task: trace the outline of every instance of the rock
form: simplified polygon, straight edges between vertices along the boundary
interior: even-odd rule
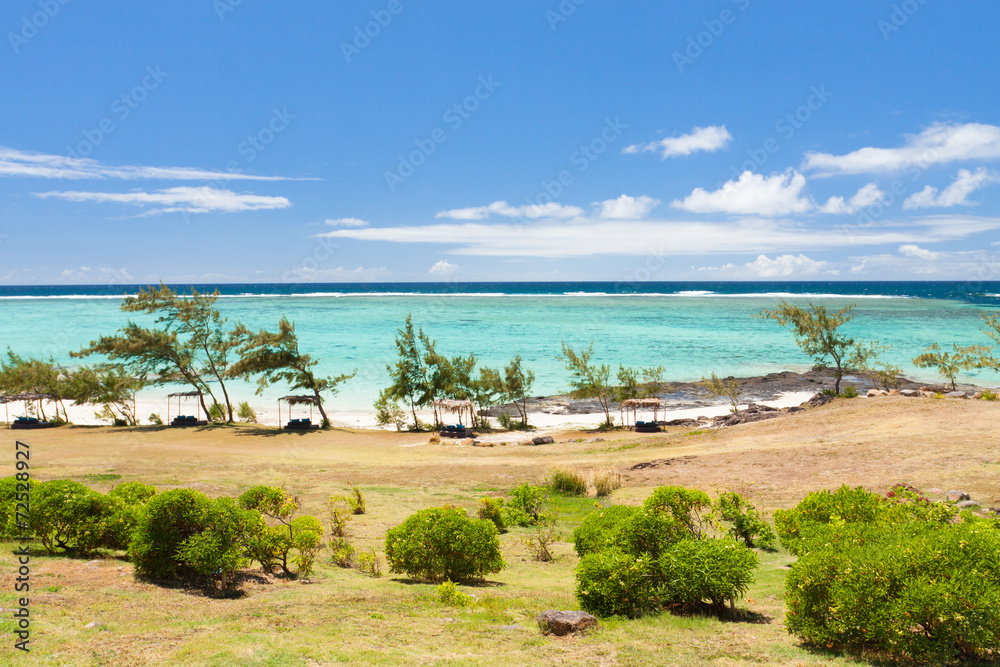
[[[947,499],[952,502],[958,502],[970,500],[970,494],[953,489],[948,491],[947,495]]]
[[[441,440],[439,436],[435,435],[429,439],[429,444],[440,444]]]
[[[836,398],[832,395],[820,393],[815,395],[804,403],[803,402],[802,406],[818,407],[827,404]]]
[[[929,398],[934,398],[937,394],[937,393],[929,390],[921,389],[919,393],[920,397]]]
[[[745,423],[755,422],[778,417],[784,413],[778,412],[758,412],[740,411],[739,413],[720,416],[713,419],[713,426],[732,426]]]
[[[900,390],[896,389],[891,389],[888,393],[888,395],[900,395]]]
[[[686,419],[676,419],[668,421],[663,423],[664,426],[682,426],[686,427],[699,426],[700,424],[699,420],[684,418]]]
[[[978,400],[982,399],[982,392],[976,392],[972,397],[973,399]]]
[[[85,625],[85,629],[100,629],[104,627],[103,624],[95,620],[90,622]]]
[[[788,408],[787,408],[786,412],[789,413],[793,413],[800,412],[804,411],[804,408],[797,406],[793,406]]]
[[[921,396],[921,392],[917,390],[911,389],[904,389],[899,391],[899,394],[905,397],[917,397]]]
[[[973,500],[963,500],[965,501],[958,502],[956,506],[963,509],[967,508],[971,508],[980,506],[980,503]]]
[[[889,395],[889,392],[881,389],[873,389],[868,390],[866,397],[870,398]]]
[[[551,436],[538,436],[531,439],[531,444],[534,445],[553,444],[555,439]]]
[[[963,398],[961,399],[967,398],[966,392],[962,391],[952,391],[944,394],[944,398]]]
[[[540,613],[537,618],[538,625],[543,634],[561,636],[583,632],[599,626],[598,620],[593,616],[583,611],[566,611],[548,610]]]

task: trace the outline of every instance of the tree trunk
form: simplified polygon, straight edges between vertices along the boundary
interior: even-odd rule
[[[318,391],[314,390],[314,394],[316,398],[318,410],[320,411],[322,418],[322,424],[321,424],[324,428],[329,425],[329,420],[327,415],[323,407],[322,399]]]
[[[228,415],[228,423],[234,423],[233,410],[224,382],[210,353],[204,341],[202,346],[209,361],[211,367],[212,373],[218,381],[223,392]]]

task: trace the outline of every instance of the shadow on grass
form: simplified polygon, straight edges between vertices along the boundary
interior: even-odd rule
[[[462,586],[474,588],[497,588],[506,587],[509,585],[502,582],[486,580],[469,580],[471,581],[457,582],[454,583]],[[397,577],[390,579],[390,581],[406,585],[417,585],[421,584],[428,585],[439,585],[444,582],[421,579]]]
[[[217,599],[239,599],[250,595],[243,587],[248,584],[267,585],[272,584],[272,579],[263,573],[248,571],[239,571],[235,575],[228,590],[222,591],[214,582],[198,578],[169,579],[165,580],[140,577],[136,577],[140,581],[167,590],[174,590],[193,596]]]

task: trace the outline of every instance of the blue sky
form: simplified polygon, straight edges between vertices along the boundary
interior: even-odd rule
[[[995,255],[1000,224],[1000,53],[994,40],[1000,7],[990,2],[905,1],[774,4],[748,0],[612,3],[593,0],[414,3],[401,0],[342,3],[187,0],[165,3],[11,0],[0,6],[0,81],[0,283],[508,280],[1000,279]]]

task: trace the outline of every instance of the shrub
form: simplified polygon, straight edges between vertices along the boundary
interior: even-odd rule
[[[366,503],[361,491],[356,487],[352,487],[352,491],[347,500],[348,505],[353,515],[362,515],[366,513]]]
[[[105,533],[103,537],[103,546],[118,550],[126,550],[138,523],[140,514],[147,503],[157,492],[155,487],[134,481],[123,483],[114,487],[107,495],[109,504]]]
[[[18,524],[17,510],[22,508],[17,507],[17,502],[27,502],[30,495],[37,487],[38,483],[31,479],[20,481],[13,476],[0,479],[0,539],[8,539],[13,537],[30,535],[30,525],[22,528]]]
[[[855,398],[859,396],[860,392],[856,386],[852,384],[847,384],[844,388],[841,393],[841,397],[849,399]]]
[[[588,554],[582,558],[576,570],[576,595],[585,611],[601,616],[623,616],[634,618],[660,609],[663,603],[661,587],[656,582],[654,560],[648,555],[637,556],[626,553],[615,547],[595,553]]]
[[[255,424],[258,423],[258,418],[257,414],[246,400],[239,404],[237,411],[237,417],[241,420],[247,423],[251,423]]]
[[[162,418],[156,413],[150,413],[148,420],[150,424],[155,425],[162,426],[163,424]]]
[[[591,513],[585,517],[581,524],[573,533],[574,549],[580,557],[606,549],[621,544],[624,532],[629,521],[635,513],[640,512],[639,508],[622,505],[612,505]]]
[[[308,578],[312,574],[316,556],[322,546],[321,540],[323,531],[322,523],[316,518],[310,515],[303,515],[292,520],[291,524],[293,539],[293,546],[296,551],[293,561],[299,576]]]
[[[453,507],[423,509],[409,517],[400,525],[389,530],[385,539],[385,549],[391,572],[405,573],[413,577],[433,581],[482,579],[485,574],[499,572],[505,565],[500,549],[496,526],[490,521],[468,518],[465,509]]]
[[[983,390],[980,395],[980,399],[986,401],[995,401],[1000,400],[1000,395],[993,391],[989,390]]]
[[[358,562],[357,566],[359,571],[372,577],[376,578],[380,577],[382,573],[380,560],[373,547],[368,550],[358,553]]]
[[[460,591],[455,583],[450,581],[446,581],[438,586],[436,590],[439,602],[446,605],[460,607],[465,607],[475,603],[475,598]]]
[[[149,500],[139,518],[129,546],[129,554],[138,576],[153,579],[165,579],[190,572],[188,565],[177,557],[186,540],[202,532],[204,527],[203,520],[211,501],[203,493],[190,489],[174,489],[157,495]]]
[[[785,620],[789,631],[814,644],[858,651],[874,648],[898,658],[940,663],[951,660],[990,660],[1000,648],[1000,563],[995,555],[1000,552],[1000,532],[983,520],[955,525],[916,521],[896,525],[874,532],[862,543],[848,542],[813,550],[796,561],[786,581],[788,612]]]
[[[478,514],[478,518],[490,521],[496,526],[498,533],[507,533],[507,525],[504,516],[504,500],[501,498],[481,498],[479,503]]]
[[[620,473],[611,468],[602,472],[595,474],[593,480],[593,484],[595,491],[597,497],[605,497],[611,495],[612,492],[622,487],[622,479]]]
[[[226,416],[224,408],[217,402],[213,402],[208,411],[208,416],[210,421],[225,421]]]
[[[586,480],[581,474],[571,471],[561,469],[557,469],[552,472],[550,476],[546,481],[549,488],[554,492],[572,496],[581,496],[586,495],[588,486]]]
[[[666,486],[655,489],[653,493],[644,503],[644,508],[662,515],[670,520],[677,531],[696,537],[700,537],[702,524],[701,511],[711,507],[711,502],[707,494],[701,491],[677,486]]]
[[[715,504],[715,509],[720,520],[732,524],[727,533],[734,538],[743,541],[749,548],[757,545],[766,548],[773,548],[775,540],[775,535],[772,529],[761,517],[759,512],[753,504],[737,492],[725,492],[720,495]]]
[[[562,536],[556,529],[554,520],[549,519],[541,522],[536,528],[535,532],[528,537],[523,539],[524,544],[528,547],[533,559],[542,562],[550,562],[555,559],[550,549],[551,545]]]
[[[657,575],[663,582],[664,600],[669,603],[691,606],[705,602],[720,608],[727,599],[735,607],[735,599],[744,595],[753,579],[753,571],[758,565],[757,555],[744,545],[730,539],[704,539],[698,540],[684,539],[672,545],[661,554],[657,562]]]
[[[200,518],[201,530],[185,539],[176,550],[176,561],[184,565],[193,573],[210,580],[218,581],[222,590],[227,591],[232,587],[236,571],[249,563],[244,553],[248,545],[267,529],[259,512],[241,508],[234,499],[222,497],[208,502]]]
[[[345,500],[343,496],[331,496],[328,500],[328,520],[331,537],[346,537],[347,533],[347,522],[351,519],[342,505]]]
[[[351,545],[345,537],[336,537],[331,539],[329,547],[331,551],[331,562],[335,565],[342,568],[349,568],[354,567],[357,563],[358,554],[356,548]]]
[[[376,421],[379,426],[385,426],[391,424],[395,425],[398,431],[402,431],[406,423],[406,414],[398,402],[391,397],[391,389],[382,389],[378,397],[373,406],[376,411]]]
[[[249,545],[251,558],[258,561],[266,572],[272,572],[279,566],[288,577],[294,574],[289,565],[291,549],[295,548],[296,530],[293,517],[299,508],[299,502],[297,498],[276,487],[258,485],[249,489],[238,498],[239,505],[245,509],[255,510],[272,520],[272,525]]]
[[[89,554],[101,544],[107,528],[106,524],[110,507],[107,497],[78,482],[67,480],[54,480],[37,484],[32,490],[29,520],[30,531],[38,538],[49,553],[55,553],[58,549],[77,552],[84,555]]]
[[[542,510],[545,499],[545,488],[524,483],[510,491],[510,498],[505,507],[505,520],[508,525],[531,526],[536,525],[542,517]]]

